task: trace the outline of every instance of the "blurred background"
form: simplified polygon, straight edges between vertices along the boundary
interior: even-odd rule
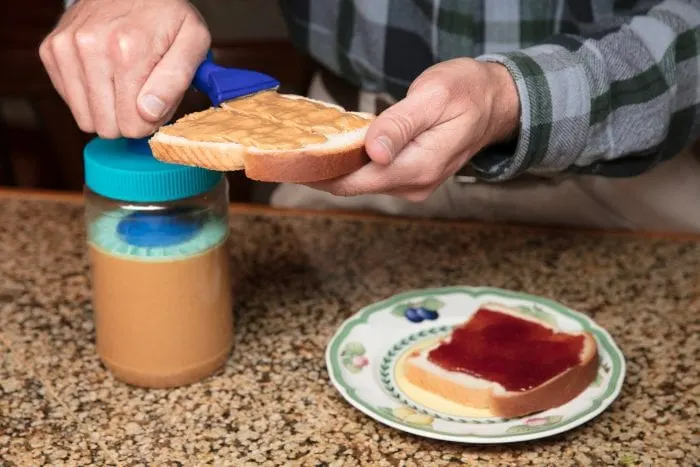
[[[71,191],[81,191],[83,182],[82,147],[93,135],[83,134],[75,123],[67,107],[55,92],[38,56],[38,46],[56,23],[63,9],[63,0],[31,0],[12,2],[12,8],[4,8],[0,20],[0,124],[0,186],[8,186]],[[311,61],[297,53],[288,40],[285,26],[278,7],[278,0],[192,0],[204,16],[212,31],[214,58],[222,65],[259,70],[279,78],[284,92],[305,93],[313,70]],[[265,203],[273,185],[249,181],[239,173],[230,173],[232,201],[258,202]],[[193,92],[188,92],[176,116],[209,107],[206,98]]]

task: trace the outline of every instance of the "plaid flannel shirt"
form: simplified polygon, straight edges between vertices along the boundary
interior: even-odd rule
[[[521,102],[521,123],[518,139],[507,146],[489,147],[470,160],[471,171],[484,180],[506,180],[526,172],[538,174],[579,173],[632,177],[671,157],[700,135],[700,0],[647,1],[643,0],[280,0],[294,43],[335,73],[367,91],[386,92],[398,99],[404,96],[411,82],[424,70],[437,62],[465,56],[504,64],[515,79]]]

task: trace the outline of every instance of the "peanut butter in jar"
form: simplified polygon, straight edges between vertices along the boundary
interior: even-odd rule
[[[233,315],[228,243],[228,185],[223,174],[202,169],[162,163],[154,159],[145,141],[94,139],[85,148],[87,247],[89,253],[97,351],[102,361],[117,379],[133,385],[154,388],[174,387],[193,383],[209,376],[225,364],[233,346]]]

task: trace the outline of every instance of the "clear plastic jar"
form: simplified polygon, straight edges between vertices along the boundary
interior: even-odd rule
[[[201,380],[219,369],[227,360],[233,345],[233,315],[228,243],[228,183],[222,174],[195,168],[165,164],[155,160],[143,141],[109,140],[96,139],[87,145],[85,151],[86,182],[85,193],[87,236],[90,263],[97,350],[102,361],[117,379],[138,386],[158,388],[180,386]]]

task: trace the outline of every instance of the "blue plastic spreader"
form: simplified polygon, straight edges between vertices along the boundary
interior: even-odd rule
[[[277,88],[280,84],[278,80],[265,74],[248,70],[222,67],[213,63],[213,57],[210,50],[206,58],[198,68],[193,79],[193,85],[197,90],[206,94],[214,106],[218,106],[223,102],[263,91]]]

